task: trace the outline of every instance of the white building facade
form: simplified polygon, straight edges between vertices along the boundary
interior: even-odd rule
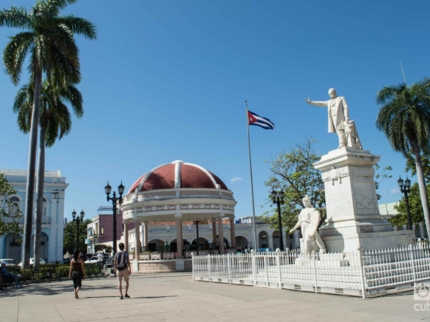
[[[50,263],[62,262],[63,258],[63,243],[64,221],[64,201],[65,191],[68,185],[66,178],[62,176],[60,171],[45,171],[45,180],[43,196],[44,198],[42,222],[41,251],[41,258]],[[18,192],[14,195],[8,197],[21,211],[23,216],[18,221],[22,227],[24,222],[26,199],[26,192],[27,170],[5,170],[0,169],[0,173],[3,173],[8,182]],[[0,236],[0,258],[10,258],[21,262],[23,249],[23,235],[7,235],[5,236]],[[35,226],[36,198],[35,200],[33,218],[32,234],[30,256],[33,257]]]

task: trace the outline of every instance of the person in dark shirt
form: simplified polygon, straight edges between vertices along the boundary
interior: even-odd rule
[[[21,288],[21,284],[20,286],[18,279],[18,276],[12,273],[8,272],[5,261],[2,261],[1,264],[0,272],[2,276],[3,280],[5,278],[11,278],[14,280],[16,287],[17,288]]]

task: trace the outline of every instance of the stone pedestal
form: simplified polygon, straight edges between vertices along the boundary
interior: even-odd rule
[[[330,152],[322,157],[320,161],[314,163],[314,167],[321,171],[325,189],[327,216],[326,225],[319,229],[319,233],[329,252],[355,251],[361,246],[362,250],[399,247],[408,246],[414,243],[414,231],[394,231],[390,223],[380,215],[377,200],[374,179],[374,172],[373,165],[377,163],[380,157],[372,154],[368,151],[348,148],[341,148]]]

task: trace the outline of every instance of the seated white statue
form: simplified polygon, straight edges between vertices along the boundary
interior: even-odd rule
[[[312,207],[310,199],[307,195],[302,199],[303,204],[305,207],[300,213],[298,217],[298,221],[294,228],[290,229],[290,233],[293,233],[297,228],[301,227],[301,230],[303,238],[300,239],[301,247],[301,254],[310,254],[313,252],[318,252],[318,250],[320,254],[326,253],[326,248],[318,233],[317,229],[319,225],[321,219],[321,215],[319,211]]]

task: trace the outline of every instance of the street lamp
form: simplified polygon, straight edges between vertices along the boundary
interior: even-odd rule
[[[412,224],[410,212],[408,197],[408,193],[410,192],[410,186],[411,182],[407,177],[405,181],[402,180],[400,176],[399,175],[399,179],[397,181],[401,192],[404,193],[406,205],[408,221],[408,229],[411,230],[412,230]]]
[[[80,216],[78,215],[77,217],[77,214],[75,210],[72,213],[73,221],[76,222],[77,226],[76,246],[76,250],[79,250],[79,226],[80,224],[83,220],[85,214],[83,210],[80,212]],[[82,251],[81,249],[80,251]]]
[[[113,207],[113,249],[112,253],[114,257],[117,247],[117,240],[116,231],[117,233],[116,224],[116,215],[117,201],[119,201],[120,206],[123,200],[122,195],[124,191],[124,187],[121,180],[121,184],[118,187],[119,199],[117,196],[116,198],[116,193],[114,190],[112,198],[111,196],[110,198],[111,188],[109,181],[105,187],[105,192],[107,196],[107,201],[112,201]]]
[[[282,230],[281,211],[280,205],[283,203],[284,193],[282,190],[278,192],[274,190],[272,190],[271,195],[273,202],[273,204],[277,203],[278,215],[279,234],[280,242],[280,250],[282,251],[284,250],[283,237]]]

